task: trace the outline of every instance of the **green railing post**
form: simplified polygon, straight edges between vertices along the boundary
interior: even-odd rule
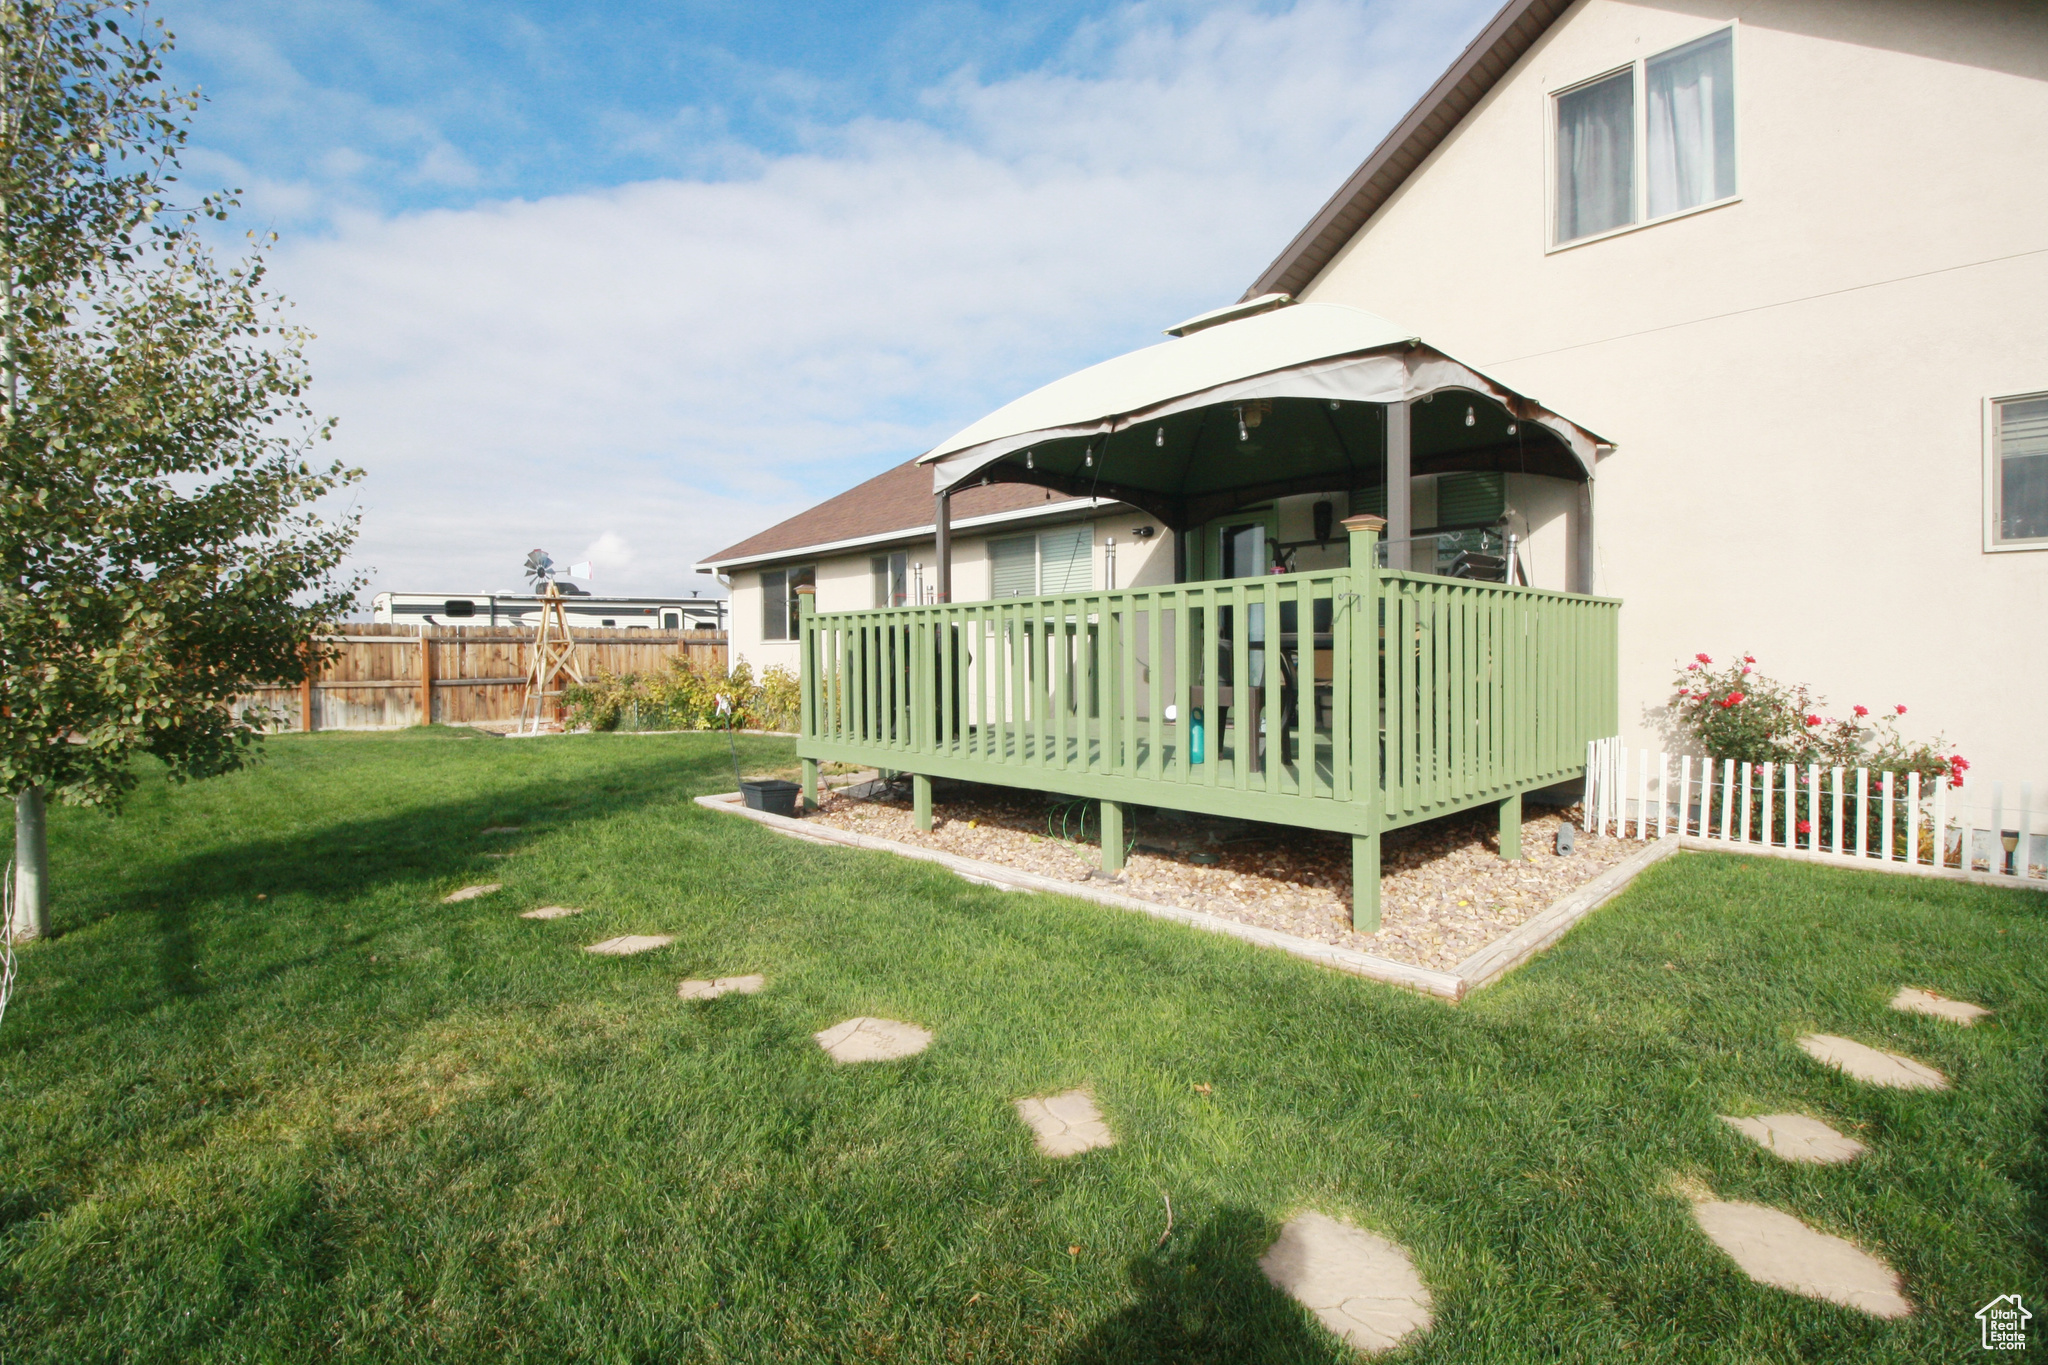
[[[816,738],[816,696],[820,673],[816,665],[815,586],[806,585],[798,588],[800,662],[800,742]],[[801,758],[802,798],[807,812],[818,808],[818,783],[819,765],[816,758]]]
[[[1121,871],[1125,864],[1125,806],[1120,802],[1105,800],[1100,803],[1100,817],[1099,822],[1101,853],[1100,863],[1102,872],[1113,874]]]
[[[1348,518],[1342,523],[1348,534],[1352,595],[1347,607],[1355,613],[1352,629],[1351,687],[1352,801],[1365,804],[1366,833],[1353,835],[1353,926],[1360,932],[1377,932],[1380,927],[1380,829],[1383,807],[1380,707],[1380,615],[1376,544],[1387,523],[1383,518],[1367,514]]]

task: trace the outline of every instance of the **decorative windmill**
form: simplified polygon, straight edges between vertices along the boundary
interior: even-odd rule
[[[566,681],[580,684],[584,682],[576,661],[576,646],[554,577],[555,565],[543,549],[534,549],[527,558],[524,571],[540,599],[540,611],[521,708],[519,727],[522,733],[538,734],[553,702],[558,700]]]

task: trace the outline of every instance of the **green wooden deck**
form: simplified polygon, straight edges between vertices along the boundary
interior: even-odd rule
[[[1378,836],[1386,830],[1482,805],[1500,805],[1505,836],[1525,791],[1583,775],[1586,743],[1615,729],[1617,601],[1373,568],[1371,531],[1353,531],[1352,568],[1236,580],[876,611],[818,613],[803,599],[801,756],[810,797],[818,761],[854,762],[915,774],[928,810],[928,779],[948,776],[1106,801],[1105,828],[1120,827],[1122,805],[1141,804],[1350,833],[1356,840],[1357,923],[1377,924]]]

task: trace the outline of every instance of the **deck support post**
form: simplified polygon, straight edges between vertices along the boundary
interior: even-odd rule
[[[1364,513],[1342,521],[1349,540],[1349,576],[1352,590],[1342,609],[1355,613],[1351,624],[1350,693],[1348,703],[1351,786],[1350,800],[1362,807],[1369,833],[1353,835],[1353,927],[1361,932],[1377,932],[1380,926],[1380,831],[1384,808],[1380,679],[1381,658],[1380,591],[1375,555],[1377,542],[1389,523],[1383,518]],[[1405,409],[1403,405],[1401,427],[1405,438]]]
[[[1353,893],[1352,926],[1355,931],[1363,933],[1377,933],[1381,926],[1380,888],[1380,836],[1376,834],[1353,835]]]
[[[1521,861],[1523,856],[1521,842],[1523,811],[1522,793],[1518,792],[1498,803],[1498,833],[1499,855],[1503,860]]]
[[[1385,532],[1389,542],[1388,568],[1399,571],[1410,569],[1410,538],[1414,535],[1412,515],[1411,407],[1407,402],[1398,400],[1385,407],[1385,463],[1387,483],[1386,522]]]
[[[915,827],[920,832],[930,833],[933,827],[931,777],[916,773],[912,778]]]
[[[801,773],[802,799],[806,813],[817,811],[819,803],[819,763],[817,759],[805,758],[800,761]]]
[[[1100,863],[1102,872],[1113,874],[1120,872],[1125,864],[1125,820],[1126,808],[1122,802],[1103,800],[1100,804],[1099,824],[1101,853]]]

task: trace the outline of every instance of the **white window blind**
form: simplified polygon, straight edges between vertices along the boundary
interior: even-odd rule
[[[1041,594],[1049,595],[1092,590],[1092,527],[1084,526],[1047,532],[1039,536]]]
[[[2048,538],[2048,397],[2004,401],[1998,404],[1997,540],[2010,542]]]
[[[989,541],[992,583],[991,594],[994,598],[1029,597],[1037,594],[1037,538],[1029,535]]]
[[[1646,64],[1648,217],[1656,218],[1734,195],[1736,187],[1735,163],[1732,32],[1726,30],[1648,60]]]
[[[1635,101],[1633,68],[1556,96],[1557,204],[1557,241],[1567,242],[1634,222]]]

